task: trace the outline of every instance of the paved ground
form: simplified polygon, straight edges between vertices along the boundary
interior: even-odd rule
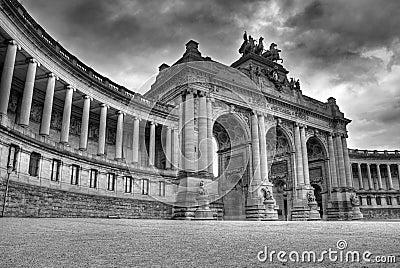
[[[400,267],[400,222],[234,222],[230,221],[220,222],[202,222],[102,219],[66,219],[0,218],[0,267],[149,267]],[[290,261],[284,264],[278,261],[275,254],[273,262],[259,262],[256,254],[267,246],[269,251],[297,251],[301,253],[306,250],[316,251],[318,260],[321,251],[330,249],[337,250],[337,240],[346,240],[347,248],[341,252],[359,250],[362,254],[366,249],[373,253],[371,259],[378,255],[396,255],[397,264],[368,264],[336,262],[330,262],[328,255],[325,255],[325,261],[321,263],[297,263]]]

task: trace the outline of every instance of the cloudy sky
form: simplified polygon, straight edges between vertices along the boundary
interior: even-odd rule
[[[284,65],[290,72],[289,76],[300,78],[304,94],[325,102],[329,96],[335,97],[346,117],[353,120],[349,127],[349,148],[400,150],[400,0],[347,0],[325,1],[311,0],[291,1],[287,0],[251,1],[230,0],[220,1],[194,1],[68,0],[22,0],[23,4],[34,18],[57,40],[68,50],[94,69],[118,83],[141,93],[148,88],[148,82],[157,72],[157,67],[163,62],[171,64],[183,55],[185,43],[191,39],[198,41],[203,55],[228,65],[239,58],[238,49],[241,45],[243,30],[256,38],[263,36],[265,45],[275,41],[283,52]]]

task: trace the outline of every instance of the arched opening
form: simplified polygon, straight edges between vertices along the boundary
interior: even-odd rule
[[[327,211],[326,213],[328,198],[328,187],[327,185],[328,173],[327,154],[323,144],[317,137],[313,136],[307,140],[307,151],[309,166],[309,171],[310,183],[314,190],[314,194],[317,202],[320,209],[321,218],[326,219]]]
[[[224,114],[216,119],[213,127],[214,147],[217,161],[214,161],[214,174],[217,175],[219,192],[221,197],[219,201],[223,204],[225,220],[243,220],[246,218],[245,209],[249,177],[248,167],[249,161],[248,138],[245,127],[240,118],[234,114]]]
[[[269,129],[266,135],[269,178],[273,185],[273,195],[279,208],[278,211],[278,216],[279,220],[291,220],[291,209],[293,184],[294,170],[294,160],[292,154],[292,148],[290,140],[284,130],[279,126]]]

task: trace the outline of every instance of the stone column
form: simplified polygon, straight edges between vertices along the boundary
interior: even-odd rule
[[[400,189],[400,164],[397,164],[398,171],[397,175],[398,173],[398,179],[399,191]],[[400,206],[400,203],[399,204]]]
[[[118,114],[117,123],[116,135],[115,152],[115,158],[116,160],[120,160],[123,158],[122,153],[123,137],[124,119],[124,114],[122,111],[118,111],[117,114]]]
[[[387,168],[388,177],[389,189],[389,190],[393,190],[394,189],[393,184],[392,176],[391,175],[390,164],[386,164]]]
[[[213,118],[212,111],[213,113],[212,106],[212,99],[209,97],[207,97],[207,139],[208,155],[208,159],[207,163],[208,167],[208,171],[210,175],[213,175],[213,162],[214,158],[213,151]]]
[[[108,106],[105,104],[101,104],[100,121],[99,129],[98,148],[98,155],[104,155],[105,153],[105,146],[106,134],[107,116],[107,112]]]
[[[260,166],[260,157],[259,138],[258,123],[258,119],[256,114],[251,115],[252,123],[251,131],[252,141],[252,146],[253,166],[253,178],[251,182],[251,186],[253,186],[252,192],[253,194],[255,190],[258,185],[259,185],[261,181]]]
[[[79,149],[82,150],[86,150],[87,148],[88,136],[89,124],[90,112],[90,108],[91,98],[88,96],[86,95],[82,98],[84,98],[84,101],[82,115],[81,127],[80,142]]]
[[[207,164],[208,160],[208,145],[207,138],[208,132],[207,125],[207,105],[206,96],[204,92],[200,92],[199,95],[198,119],[198,127],[199,131],[198,138],[198,146],[200,154],[199,157],[199,171],[203,172],[207,172],[208,170]]]
[[[154,166],[155,162],[155,126],[156,126],[155,122],[151,122],[150,125],[150,134],[149,151],[149,164],[150,166]]]
[[[183,143],[184,151],[184,167],[185,171],[190,172],[195,172],[194,160],[195,162],[194,139],[194,102],[193,93],[190,89],[186,93],[186,99],[184,107],[184,120],[183,124],[184,130],[184,139]]]
[[[68,86],[70,85],[66,86],[66,93],[64,103],[61,132],[60,137],[60,142],[66,144],[68,143],[69,139],[70,120],[71,116],[72,102],[74,89],[70,86]]]
[[[347,187],[353,187],[352,175],[351,166],[348,150],[347,143],[347,138],[346,136],[342,136],[342,147],[344,159],[345,171],[346,177],[346,181]]]
[[[333,188],[337,188],[338,186],[338,179],[336,167],[336,160],[334,150],[334,146],[333,142],[332,133],[329,133],[328,136],[328,145],[329,155],[330,169],[332,177],[332,186]]]
[[[378,186],[379,190],[382,190],[383,188],[381,173],[380,168],[380,164],[376,164],[377,171],[378,181]]]
[[[26,127],[29,126],[30,113],[34,88],[35,78],[36,74],[37,62],[35,59],[29,59],[28,62],[28,67],[26,75],[25,82],[21,104],[21,107],[19,121],[19,125]]]
[[[178,169],[179,165],[179,130],[177,129],[173,129],[173,147],[172,145],[173,153],[173,159],[172,164],[174,169]]]
[[[343,148],[341,138],[338,134],[335,138],[338,156],[339,175],[339,179],[340,187],[346,187],[346,176],[344,159]]]
[[[10,94],[13,75],[16,55],[17,49],[17,45],[14,40],[10,40],[8,43],[6,54],[1,77],[0,86],[0,117],[3,115],[7,115]]]
[[[357,163],[358,170],[359,184],[359,189],[362,190],[364,189],[363,178],[362,176],[361,165],[360,163]]]
[[[303,160],[302,155],[303,157],[302,150],[300,134],[299,124],[296,123],[295,126],[295,145],[296,165],[296,169],[298,180],[298,185],[304,185],[305,181],[304,179],[303,164]]]
[[[371,177],[370,165],[371,164],[367,163],[367,171],[368,179],[369,189],[372,190],[373,188],[372,175]]]
[[[50,73],[48,76],[45,99],[42,113],[42,117],[39,134],[44,136],[48,136],[50,133],[51,116],[52,112],[53,101],[55,84],[56,80],[56,76],[54,74]]]
[[[133,163],[138,163],[139,159],[139,134],[140,124],[140,120],[138,117],[134,117],[133,132],[133,137],[132,146],[133,154],[132,159]]]
[[[166,135],[166,169],[171,169],[172,156],[171,151],[172,153],[172,132],[171,127],[167,126]]]
[[[265,123],[265,119],[264,115],[259,115],[258,118],[259,128],[260,156],[260,161],[261,181],[268,181],[268,172],[267,157],[266,138]]]
[[[302,126],[304,127],[300,127],[300,137],[301,143],[302,157],[303,163],[304,181],[305,185],[310,185],[309,173],[308,158],[307,152],[306,139],[305,132],[306,126]]]

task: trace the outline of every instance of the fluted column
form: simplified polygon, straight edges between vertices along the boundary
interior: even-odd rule
[[[154,166],[155,162],[155,125],[156,127],[155,122],[151,122],[150,125],[150,134],[149,151],[149,164],[150,166]]]
[[[171,169],[172,155],[172,132],[171,127],[167,126],[166,135],[166,169]]]
[[[70,120],[71,116],[72,102],[74,89],[70,86],[68,85],[66,88],[66,93],[64,103],[61,131],[60,138],[60,142],[65,144],[68,143],[69,139]]]
[[[347,187],[353,187],[352,175],[351,166],[348,150],[347,143],[347,136],[342,136],[342,147],[344,159],[345,168],[346,180]]]
[[[300,134],[299,124],[296,123],[295,126],[294,130],[295,134],[295,146],[296,164],[296,168],[298,180],[298,185],[304,185],[305,181],[304,180],[303,161],[303,157],[302,150]]]
[[[382,179],[381,175],[380,164],[376,164],[377,171],[378,181],[378,186],[380,190],[383,189]]]
[[[309,172],[308,159],[306,142],[305,129],[306,127],[304,126],[302,127],[300,127],[300,137],[301,143],[302,157],[303,163],[304,181],[305,185],[310,185]]]
[[[53,101],[55,84],[56,80],[56,76],[54,74],[50,73],[48,76],[45,99],[43,107],[41,124],[39,134],[44,136],[48,136],[50,133],[51,116],[52,112]]]
[[[261,177],[261,181],[268,181],[268,172],[267,157],[266,138],[265,123],[265,119],[264,115],[259,115],[258,118],[259,128],[260,156],[260,165]]]
[[[37,61],[34,59],[29,59],[28,62],[28,67],[26,75],[25,82],[21,104],[21,107],[19,121],[19,125],[24,126],[29,126],[30,113],[34,88],[35,79],[37,66]]]
[[[118,114],[117,123],[116,137],[115,150],[115,159],[120,160],[123,158],[122,154],[123,136],[124,118],[124,114],[122,111],[118,111],[117,114]]]
[[[397,164],[398,171],[397,175],[398,173],[398,179],[399,191],[400,189],[400,164]],[[400,203],[399,204],[400,206]]]
[[[80,138],[80,142],[79,149],[81,150],[85,150],[87,149],[88,135],[89,124],[90,112],[90,108],[91,98],[88,96],[86,95],[82,98],[84,98],[84,101],[82,113],[81,129]]]
[[[172,151],[173,157],[173,159],[172,164],[174,169],[178,169],[179,165],[179,130],[177,129],[173,129],[173,144],[172,148],[173,152]]]
[[[209,174],[213,174],[213,162],[214,158],[213,151],[213,127],[212,104],[212,100],[209,96],[207,99],[207,137],[208,157],[208,162],[207,160],[208,170]]]
[[[140,119],[137,117],[134,118],[133,131],[133,136],[132,147],[133,153],[132,160],[134,163],[138,163],[139,159],[139,133]]]
[[[390,164],[386,164],[387,168],[388,178],[389,188],[390,190],[394,189],[393,184],[392,176],[391,175]]]
[[[252,126],[251,130],[252,138],[252,146],[253,166],[253,178],[251,182],[252,187],[253,186],[257,186],[259,185],[261,181],[260,166],[260,148],[259,143],[258,118],[256,114],[251,115],[252,122]]]
[[[364,188],[362,173],[361,168],[361,164],[359,163],[357,163],[358,171],[359,182],[359,186],[360,190],[363,190]]]
[[[105,153],[105,146],[106,132],[107,118],[107,114],[108,106],[105,104],[101,104],[100,119],[99,131],[98,146],[98,155],[104,155]]]
[[[207,126],[207,109],[206,96],[204,92],[200,92],[199,95],[198,121],[198,127],[199,131],[198,138],[198,146],[200,155],[199,156],[199,171],[208,171],[207,163],[208,161],[208,150],[207,137],[208,133]]]
[[[328,142],[329,158],[330,168],[332,180],[332,186],[333,188],[337,188],[338,186],[338,179],[336,167],[336,160],[334,150],[334,146],[333,142],[332,133],[329,133],[328,136]]]
[[[8,43],[5,59],[1,76],[0,87],[0,115],[7,115],[10,94],[13,75],[15,63],[16,54],[17,50],[17,45],[14,40],[10,40]]]
[[[184,107],[184,139],[183,143],[184,149],[184,167],[185,171],[190,172],[194,172],[195,170],[194,162],[195,158],[194,141],[195,143],[194,136],[194,100],[192,91],[186,91],[186,99]]]
[[[338,156],[339,175],[339,179],[340,187],[346,187],[347,183],[346,182],[346,176],[344,158],[343,149],[341,137],[338,134],[335,138]]]
[[[371,177],[370,165],[371,164],[367,163],[367,171],[368,179],[369,189],[372,190],[373,188],[372,175]]]

